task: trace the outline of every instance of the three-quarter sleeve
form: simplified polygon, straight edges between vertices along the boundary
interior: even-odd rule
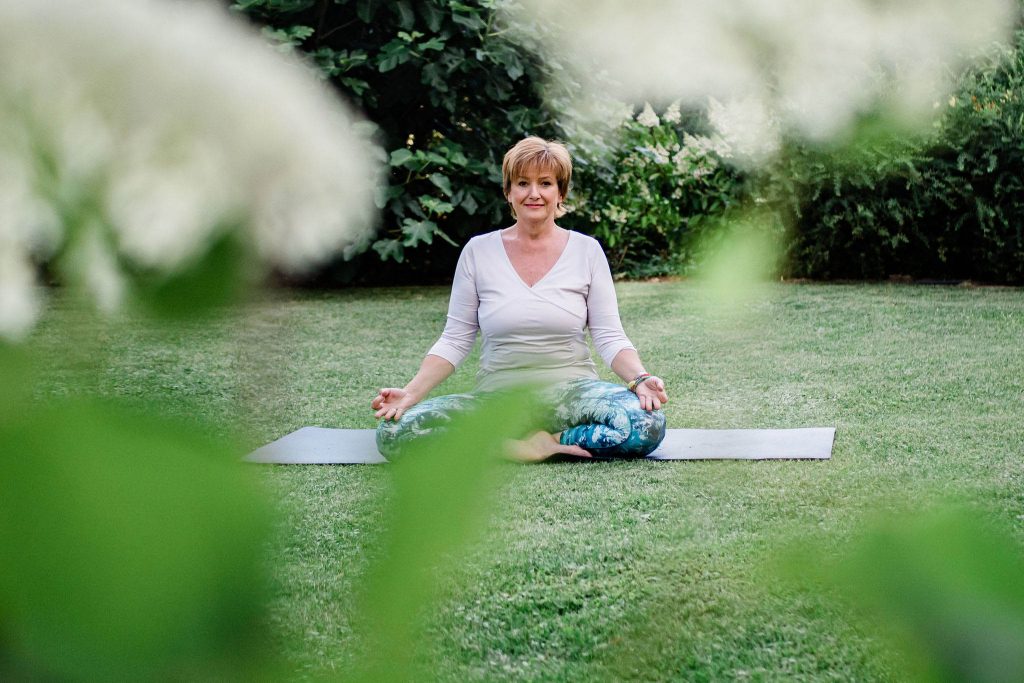
[[[429,350],[428,354],[442,357],[457,368],[471,352],[479,329],[478,318],[479,302],[475,279],[475,264],[472,252],[472,240],[461,252],[455,272],[445,327],[439,339]]]
[[[608,368],[618,352],[625,348],[636,349],[624,332],[621,323],[613,281],[608,261],[599,243],[595,239],[591,246],[591,281],[587,299],[588,325],[595,348]]]

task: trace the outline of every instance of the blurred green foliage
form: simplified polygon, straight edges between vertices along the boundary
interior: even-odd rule
[[[38,401],[31,394],[34,373],[28,352],[0,347],[0,365],[7,384],[0,407],[0,626],[0,680],[131,680],[215,678],[242,680],[272,664],[264,643],[265,568],[262,562],[272,514],[262,494],[238,462],[237,445],[214,436],[197,421],[175,422],[161,416],[154,406],[143,407],[93,397]]]
[[[965,279],[1014,283],[1024,282],[1024,136],[1024,31],[1018,31],[1012,44],[1002,47],[978,66],[961,74],[949,99],[935,103],[939,113],[932,129],[912,136],[893,131],[881,138],[870,131],[852,144],[824,149],[797,142],[790,143],[780,162],[765,175],[760,192],[795,227],[789,269],[791,275],[821,278],[883,278],[895,273],[920,278]]]
[[[228,230],[211,244],[203,255],[179,271],[167,275],[137,270],[132,273],[135,281],[134,294],[145,309],[161,318],[182,320],[217,316],[226,308],[243,300],[247,287],[257,280],[255,265],[235,231]]]
[[[858,615],[864,629],[890,641],[901,653],[906,681],[962,681],[1004,683],[1024,680],[1024,555],[1011,531],[976,510],[947,504],[908,515],[877,517],[864,523],[864,531],[837,552],[813,540],[790,558],[789,575],[801,582],[811,577],[813,589],[843,601],[851,615]]]
[[[530,397],[523,393],[512,393],[485,398],[474,412],[454,418],[444,433],[427,436],[410,445],[393,467],[393,495],[384,550],[368,571],[357,617],[363,624],[364,667],[354,678],[370,682],[428,680],[437,674],[416,669],[417,656],[422,650],[425,620],[439,593],[445,576],[450,575],[459,552],[489,520],[489,512],[502,469],[495,466],[508,438],[519,438],[529,430]]]
[[[771,283],[779,269],[786,233],[785,226],[781,225],[774,214],[768,211],[734,210],[717,220],[705,231],[702,239],[693,245],[692,252],[697,263],[693,271],[695,279],[701,286],[706,311],[720,324],[729,320],[736,322],[746,319],[751,322],[755,320],[748,305],[767,296],[769,291],[764,285]]]

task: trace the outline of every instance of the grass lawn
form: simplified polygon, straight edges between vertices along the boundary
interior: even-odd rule
[[[665,407],[670,427],[756,427],[837,426],[833,460],[826,462],[639,462],[503,466],[508,472],[483,535],[458,561],[428,622],[423,658],[442,680],[886,680],[900,677],[892,654],[869,625],[853,621],[829,601],[781,582],[768,567],[792,538],[811,538],[823,552],[856,531],[863,514],[875,509],[912,510],[951,493],[962,496],[1006,521],[1024,542],[1024,295],[1020,289],[875,285],[778,284],[744,306],[741,319],[726,320],[712,312],[695,284],[679,282],[618,284],[623,323],[649,368],[665,379],[672,401]],[[232,319],[188,326],[169,333],[137,324],[112,327],[92,348],[65,349],[63,329],[90,323],[57,304],[33,339],[54,358],[41,391],[65,392],[82,367],[103,359],[96,391],[154,401],[240,429],[247,446],[257,446],[304,425],[373,427],[369,401],[378,386],[403,385],[443,326],[448,291],[442,287],[278,294]],[[266,467],[259,471],[281,508],[280,535],[271,550],[273,584],[272,621],[299,679],[349,669],[357,630],[353,618],[355,592],[380,543],[391,474],[386,466]],[[472,358],[437,393],[469,390],[476,365]]]

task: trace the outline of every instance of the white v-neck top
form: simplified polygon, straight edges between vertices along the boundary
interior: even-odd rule
[[[479,329],[483,339],[476,391],[492,391],[523,383],[551,384],[577,378],[598,378],[584,335],[584,329],[589,328],[596,350],[608,366],[617,353],[625,348],[635,348],[622,330],[610,268],[600,244],[593,238],[570,230],[568,242],[554,266],[531,288],[520,278],[509,259],[499,230],[472,238],[461,253],[455,273],[446,325],[441,336],[427,353],[445,358],[457,368],[471,352]]]

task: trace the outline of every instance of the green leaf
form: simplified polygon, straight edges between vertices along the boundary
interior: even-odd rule
[[[474,412],[454,416],[447,430],[436,430],[430,435],[413,440],[393,464],[394,488],[384,544],[376,562],[366,572],[356,614],[361,616],[355,632],[364,634],[370,657],[355,674],[355,681],[410,681],[435,679],[437,675],[417,669],[417,644],[423,642],[424,619],[433,603],[443,595],[439,581],[459,559],[458,553],[487,526],[493,505],[494,493],[510,468],[497,466],[507,438],[519,438],[529,431],[529,416],[536,413],[527,394],[488,394]]]
[[[427,220],[416,221],[412,219],[405,219],[402,228],[402,232],[406,236],[403,242],[403,246],[413,247],[420,243],[431,244],[437,227],[435,222]]]
[[[440,166],[448,166],[448,159],[434,152],[426,152],[426,159]]]
[[[444,40],[435,36],[426,41],[419,44],[420,49],[425,50],[432,50],[439,51],[443,50],[446,44]]]
[[[443,231],[439,228],[435,229],[435,234],[442,238],[446,242],[455,247],[461,246],[456,242]]]
[[[357,16],[358,16],[360,20],[367,24],[372,22],[380,3],[379,0],[357,0],[356,7]]]
[[[431,32],[439,32],[445,13],[430,0],[426,0],[418,3],[419,10]]]
[[[365,80],[347,77],[342,77],[338,80],[347,90],[353,93],[357,96],[361,96],[369,87],[369,83]]]
[[[399,0],[401,1],[391,3],[394,10],[399,17],[399,25],[404,29],[408,30],[412,28],[415,22],[415,15],[411,6],[407,0]]]
[[[255,647],[262,597],[261,554],[269,532],[270,510],[237,460],[240,451],[231,444],[206,436],[204,427],[153,417],[119,404],[79,400],[52,402],[45,406],[25,405],[0,417],[0,599],[6,659],[12,655],[37,671],[36,680],[153,680],[178,678],[184,670],[197,679],[220,678],[224,671],[202,673],[198,666],[205,660],[233,656]]]
[[[411,44],[418,38],[423,36],[423,34],[417,31],[414,31],[410,33],[405,31],[398,31],[397,36],[407,43]]]
[[[241,299],[253,274],[253,264],[249,261],[250,256],[236,234],[241,230],[228,230],[191,264],[176,273],[166,274],[143,271],[136,271],[134,277],[141,300],[153,313],[171,319],[181,319],[211,315],[217,310]]]
[[[443,201],[435,197],[427,195],[419,196],[419,204],[432,214],[438,215],[442,215],[450,213],[455,209],[452,203]]]
[[[378,72],[384,73],[392,70],[398,66],[400,62],[401,55],[397,54],[393,54],[386,57],[381,60],[378,65]]]
[[[506,66],[506,72],[511,80],[518,80],[524,73],[524,69],[521,59],[514,53],[510,52],[506,57],[507,61]]]
[[[453,21],[471,31],[479,31],[486,28],[486,24],[477,14],[469,15],[460,14],[456,12],[451,15]]]
[[[413,154],[408,148],[399,148],[391,152],[389,164],[394,167],[401,166],[413,158]]]
[[[452,195],[452,190],[451,183],[448,177],[442,174],[434,173],[429,178],[430,182],[440,189],[449,197]]]
[[[471,193],[467,193],[461,204],[462,208],[470,215],[474,215],[479,207],[478,203]]]
[[[402,263],[404,259],[404,248],[400,241],[393,239],[388,239],[384,240],[378,240],[371,246],[378,254],[383,262],[392,259],[398,263]]]

